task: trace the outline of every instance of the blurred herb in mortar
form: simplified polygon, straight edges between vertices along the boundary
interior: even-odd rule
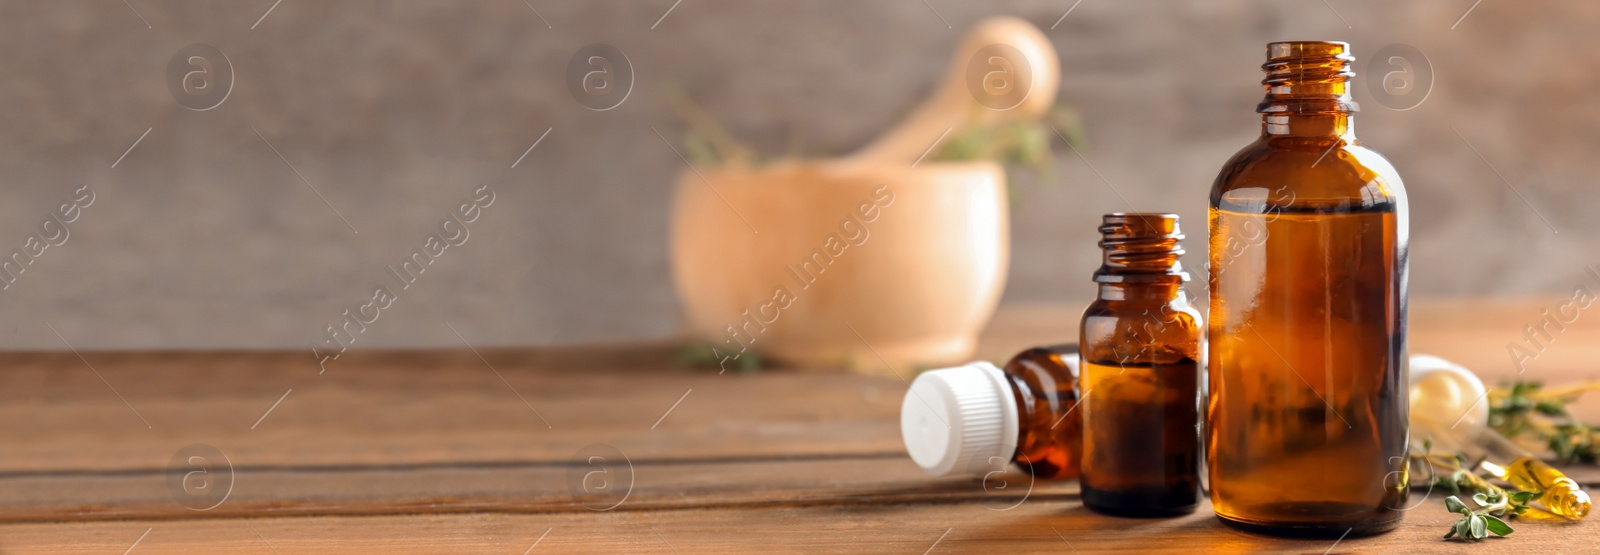
[[[1068,107],[1057,105],[1038,120],[967,126],[956,130],[928,157],[931,162],[994,161],[1008,166],[1028,168],[1046,178],[1052,177],[1054,168],[1051,144],[1059,135],[1075,147],[1087,144],[1082,123],[1077,113]],[[665,92],[669,103],[687,127],[682,140],[685,155],[695,166],[739,165],[758,166],[779,158],[764,155],[734,139],[724,126],[708,111],[694,102],[682,88],[672,87]],[[806,155],[795,134],[792,138],[787,157],[800,158]]]
[[[711,113],[693,101],[681,87],[667,87],[665,94],[671,107],[684,122],[687,128],[683,139],[684,153],[691,163],[700,166],[712,166],[725,164],[746,165],[759,165],[763,162],[757,152],[738,142]]]
[[[973,125],[959,130],[936,150],[931,159],[937,161],[965,161],[988,160],[1012,166],[1027,167],[1047,177],[1053,174],[1051,143],[1058,130],[1063,138],[1073,145],[1082,145],[1086,143],[1080,119],[1074,110],[1059,105],[1052,108],[1040,121],[1014,121],[988,125]]]

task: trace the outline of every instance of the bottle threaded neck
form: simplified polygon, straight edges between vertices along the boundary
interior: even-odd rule
[[[1287,41],[1268,43],[1267,48],[1267,62],[1261,66],[1266,75],[1262,82],[1267,94],[1257,108],[1260,113],[1354,112],[1359,109],[1351,94],[1350,85],[1354,60],[1348,43],[1336,41]]]
[[[1180,241],[1185,237],[1179,228],[1179,215],[1167,213],[1114,213],[1105,215],[1099,228],[1102,238],[1098,245],[1103,249],[1103,265],[1094,273],[1094,282],[1106,283],[1169,282],[1188,281],[1190,276],[1182,269],[1179,258],[1185,252]]]

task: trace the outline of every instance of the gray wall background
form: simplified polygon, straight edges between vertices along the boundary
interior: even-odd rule
[[[768,151],[780,151],[798,129],[816,152],[848,152],[891,124],[937,80],[962,32],[987,14],[1014,14],[1048,29],[1076,0],[961,2],[951,0],[683,1],[662,20],[672,1],[487,0],[459,2],[393,0],[273,1],[59,0],[0,4],[0,251],[13,249],[80,184],[98,193],[61,246],[49,248],[0,298],[0,348],[65,348],[86,348],[305,347],[388,278],[383,266],[397,263],[481,183],[498,192],[464,247],[450,249],[354,346],[459,346],[446,320],[476,345],[573,343],[662,337],[679,329],[666,251],[669,205],[680,161],[650,129],[676,140],[684,129],[662,93],[682,86],[740,137]],[[1461,19],[1474,0],[1081,1],[1049,35],[1059,48],[1064,76],[1060,99],[1081,111],[1090,140],[1083,155],[1138,209],[1177,210],[1188,224],[1191,269],[1202,267],[1205,194],[1221,162],[1255,136],[1263,44],[1274,39],[1348,39],[1360,59],[1388,43],[1409,43],[1428,55],[1437,76],[1427,101],[1410,112],[1384,109],[1360,85],[1359,135],[1394,161],[1406,179],[1413,206],[1413,294],[1420,296],[1560,294],[1580,282],[1583,265],[1600,263],[1600,189],[1593,184],[1600,144],[1600,5],[1580,0],[1526,3],[1486,0]],[[1058,143],[1056,176],[1047,182],[1019,174],[1008,303],[1082,299],[1095,263],[1094,218],[1128,206],[1083,162]],[[616,110],[595,112],[580,107],[567,92],[562,73],[575,50],[596,41],[613,44],[629,55],[637,76],[633,94]],[[182,108],[167,90],[164,70],[175,51],[194,42],[225,51],[238,77],[227,102],[205,113]],[[509,166],[548,128],[554,129],[515,169]],[[310,188],[257,135],[257,130],[303,175]],[[147,128],[150,134],[111,167]]]

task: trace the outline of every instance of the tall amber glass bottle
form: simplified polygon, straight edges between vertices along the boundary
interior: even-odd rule
[[[1261,137],[1235,155],[1223,168],[1210,193],[1210,250],[1209,381],[1207,450],[1212,505],[1223,522],[1248,530],[1272,534],[1344,536],[1385,532],[1399,525],[1407,494],[1407,359],[1405,345],[1407,254],[1407,203],[1400,176],[1382,156],[1356,142],[1352,124],[1351,55],[1343,42],[1281,42],[1268,45]]]
[[[1182,236],[1176,214],[1122,213],[1104,216],[1101,228],[1104,263],[1094,274],[1099,296],[1084,312],[1080,340],[1083,435],[1081,482],[1083,504],[1099,512],[1127,516],[1170,516],[1192,512],[1197,506],[1200,491],[1199,462],[1201,456],[1199,427],[1201,338],[1200,314],[1190,304],[1182,284],[1190,278],[1179,263]]]

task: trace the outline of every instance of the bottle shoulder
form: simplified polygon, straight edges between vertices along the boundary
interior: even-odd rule
[[[1080,330],[1080,344],[1085,361],[1164,362],[1197,357],[1204,334],[1203,318],[1197,308],[1180,298],[1166,303],[1142,303],[1101,300],[1094,302],[1086,309]]]
[[[1211,189],[1211,206],[1255,213],[1267,206],[1289,209],[1350,211],[1355,210],[1396,210],[1405,207],[1405,193],[1402,179],[1392,163],[1377,151],[1355,140],[1332,137],[1262,137],[1239,151],[1224,164]]]
[[[1084,328],[1099,333],[1111,331],[1129,324],[1140,325],[1174,325],[1182,329],[1202,329],[1202,316],[1195,306],[1185,300],[1175,299],[1169,302],[1157,302],[1141,303],[1122,301],[1108,301],[1103,299],[1094,301],[1083,313]]]
[[[1017,354],[1002,367],[1003,372],[1015,379],[1023,379],[1029,387],[1054,390],[1065,384],[1069,388],[1073,385],[1077,377],[1075,358],[1078,348],[1074,343],[1041,347],[1034,347]]]
[[[1075,400],[1078,372],[1077,345],[1055,345],[1046,347],[1035,347],[1017,354],[1001,368],[1011,384],[1019,406],[1024,412],[1030,413],[1038,409],[1041,402],[1048,407],[1058,405],[1063,399],[1069,401]]]
[[[1185,295],[1156,300],[1110,300],[1103,298],[1098,298],[1090,303],[1083,314],[1084,318],[1099,317],[1114,318],[1131,317],[1145,317],[1151,314],[1162,314],[1177,317],[1199,317],[1199,312]]]

